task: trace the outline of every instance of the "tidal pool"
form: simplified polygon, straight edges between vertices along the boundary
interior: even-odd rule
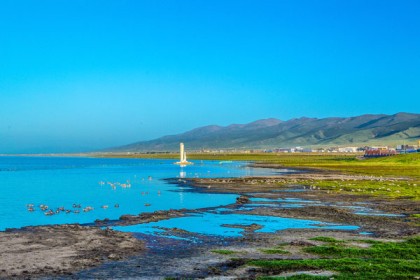
[[[388,213],[378,210],[374,209],[364,206],[339,206],[342,208],[348,209],[352,210],[354,214],[358,215],[371,216],[375,216],[394,217],[403,217],[406,215],[402,214],[398,214]]]
[[[255,231],[261,233],[273,233],[279,230],[292,229],[313,228],[317,228],[341,230],[359,230],[358,226],[334,224],[332,223],[322,223],[317,221],[269,216],[264,216],[237,214],[225,214],[207,213],[199,213],[184,217],[175,218],[144,224],[125,226],[117,226],[112,228],[116,231],[141,233],[155,235],[164,235],[168,234],[173,235],[173,232],[168,232],[164,229],[171,229],[175,228],[198,234],[222,236],[225,237],[237,237],[242,236],[244,229],[240,228],[233,228],[225,225],[234,225],[249,226],[255,223],[263,227]]]

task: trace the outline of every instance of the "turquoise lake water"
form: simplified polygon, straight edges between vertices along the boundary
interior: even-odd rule
[[[249,225],[256,222],[264,227],[256,232],[271,232],[288,228],[308,228],[319,227],[336,229],[353,230],[358,228],[345,225],[321,224],[316,221],[259,216],[234,214],[227,211],[222,212],[223,206],[234,203],[239,195],[231,194],[216,194],[193,192],[190,188],[167,183],[164,179],[169,178],[197,177],[204,178],[273,175],[290,171],[246,167],[246,163],[232,162],[221,164],[217,161],[194,161],[193,165],[183,167],[173,164],[175,160],[135,159],[111,159],[71,157],[0,157],[0,231],[10,228],[19,228],[23,226],[74,223],[84,224],[93,222],[97,219],[117,219],[122,215],[173,209],[193,209],[220,206],[220,209],[198,214],[152,223],[115,228],[122,231],[137,232],[155,235],[162,234],[163,230],[158,228],[179,228],[200,234],[219,235],[229,237],[240,235],[243,229],[224,227],[223,224],[234,224]],[[252,199],[252,203],[243,206],[243,210],[251,210],[256,202],[282,202],[280,206],[272,205],[276,207],[304,207],[298,203],[311,202],[285,198],[276,200],[266,199]],[[48,210],[41,210],[39,205],[48,205]],[[92,211],[84,212],[85,207],[91,207]],[[45,215],[51,209],[54,215]],[[65,211],[56,211],[60,207]],[[80,204],[80,208],[73,207]]]
[[[179,177],[233,177],[251,175],[272,175],[275,171],[267,169],[253,169],[245,167],[244,163],[237,162],[220,164],[216,161],[194,161],[194,165],[183,167],[173,164],[175,160],[123,159],[112,159],[57,157],[0,157],[0,231],[9,228],[19,228],[23,226],[71,223],[90,223],[97,219],[117,219],[124,214],[138,214],[144,212],[152,212],[158,210],[179,209],[183,208],[192,209],[230,204],[235,202],[237,195],[223,194],[206,194],[191,192],[186,188],[167,183],[161,179]],[[49,209],[56,210],[59,206],[71,210],[78,210],[72,204],[81,204],[80,214],[62,212],[47,217],[39,208],[40,204],[48,205]],[[34,204],[34,212],[29,212],[26,204]],[[85,213],[82,209],[88,205],[95,209]],[[122,187],[123,184],[131,184],[131,187]],[[108,205],[107,210],[100,207]],[[119,208],[114,208],[115,204],[119,204]],[[114,184],[114,189],[109,183]]]

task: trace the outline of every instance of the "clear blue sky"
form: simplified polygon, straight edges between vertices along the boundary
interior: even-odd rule
[[[203,125],[241,123],[272,117],[284,120],[297,117],[351,116],[369,113],[420,112],[420,1],[326,0],[290,1],[166,0],[44,0],[40,1],[2,0],[0,4],[0,153],[33,152],[72,152],[120,145],[185,131]]]

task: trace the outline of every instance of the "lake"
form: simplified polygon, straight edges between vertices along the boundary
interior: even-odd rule
[[[273,175],[290,171],[247,167],[247,162],[193,161],[193,165],[182,167],[174,164],[175,160],[143,159],[120,159],[69,157],[5,157],[0,157],[0,231],[9,228],[19,228],[25,226],[72,223],[84,224],[93,222],[97,219],[116,219],[125,214],[137,214],[159,210],[180,209],[184,208],[189,209],[223,206],[234,203],[239,195],[231,194],[218,194],[191,192],[189,188],[169,183],[163,179],[181,177],[197,177],[201,178],[218,177],[258,176]],[[215,234],[235,236],[241,231],[237,229],[220,229],[221,224],[226,223],[248,224],[259,221],[272,231],[288,228],[315,227],[317,222],[269,217],[250,217],[250,215],[225,215],[210,213],[188,217],[173,219],[156,223],[159,226],[184,227],[205,234]],[[159,234],[159,230],[153,230],[154,223],[148,225],[129,227],[120,227],[119,230]],[[41,211],[40,205],[48,208]],[[49,210],[52,215],[45,215]]]
[[[274,170],[248,168],[245,163],[225,163],[221,164],[217,161],[194,161],[193,165],[183,167],[173,164],[176,160],[136,159],[115,159],[68,157],[0,157],[0,230],[7,228],[18,228],[22,226],[73,223],[90,223],[97,219],[117,219],[124,214],[136,214],[158,210],[179,209],[183,208],[192,209],[230,204],[235,202],[237,195],[195,193],[166,182],[161,179],[180,177],[231,177],[251,175],[273,175]],[[48,216],[38,206],[42,204],[55,211],[60,206],[73,212],[67,214],[63,211],[58,214]],[[83,208],[89,206],[93,207],[93,211],[83,212]],[[33,212],[28,211],[27,204],[34,204]],[[80,204],[81,208],[73,208],[73,204]],[[80,210],[78,214],[73,210]]]

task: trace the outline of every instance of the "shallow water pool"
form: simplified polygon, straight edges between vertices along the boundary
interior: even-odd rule
[[[189,216],[176,218],[149,223],[129,226],[117,226],[112,229],[125,232],[132,232],[156,235],[165,235],[166,229],[177,228],[198,234],[211,235],[216,235],[226,237],[239,237],[244,233],[244,228],[234,228],[228,226],[230,225],[236,225],[249,226],[253,224],[257,224],[263,227],[255,231],[261,233],[273,233],[280,230],[290,229],[317,228],[343,230],[359,230],[357,226],[333,224],[331,223],[321,223],[317,221],[269,216],[264,216],[237,214],[198,213]]]

